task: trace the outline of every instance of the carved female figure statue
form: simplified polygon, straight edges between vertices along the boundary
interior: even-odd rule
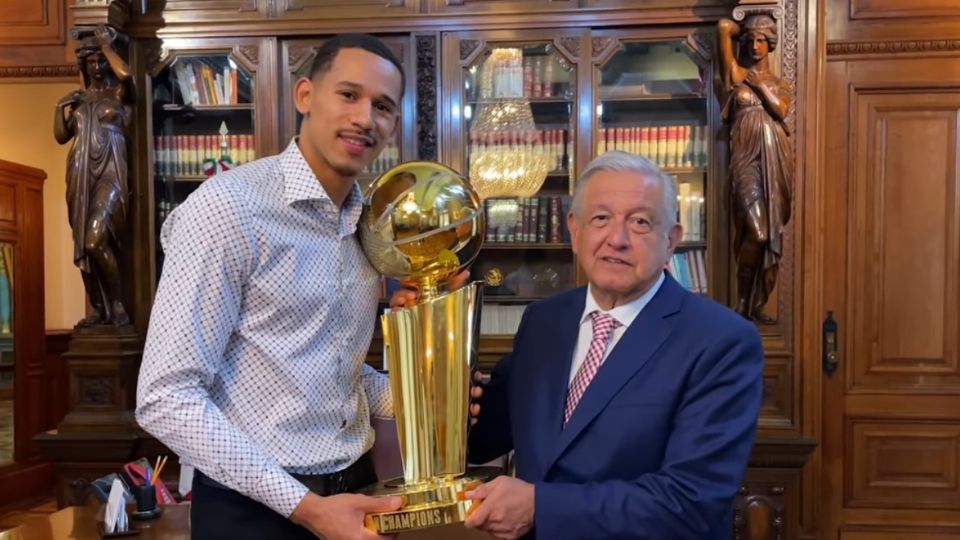
[[[730,167],[735,228],[734,248],[737,266],[737,312],[748,318],[770,322],[762,311],[776,283],[779,261],[782,256],[782,238],[784,229],[790,218],[793,180],[793,159],[791,142],[785,121],[790,109],[790,86],[770,72],[769,55],[777,46],[777,30],[775,20],[767,15],[753,15],[746,20],[742,27],[732,20],[723,19],[718,22],[718,34],[722,83],[727,96],[722,113],[724,119],[730,123]],[[741,61],[734,54],[734,40],[738,37],[741,48]]]
[[[57,142],[64,144],[73,139],[67,161],[67,205],[74,242],[74,264],[80,268],[86,292],[94,313],[79,325],[104,324],[124,325],[129,323],[129,317],[121,299],[121,281],[117,257],[119,238],[125,224],[128,206],[127,128],[132,113],[128,104],[130,69],[111,46],[117,34],[101,24],[93,35],[82,39],[76,53],[84,85],[82,89],[70,93],[58,102],[55,113],[54,132]]]

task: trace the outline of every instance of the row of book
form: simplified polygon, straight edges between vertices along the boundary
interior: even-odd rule
[[[487,226],[485,242],[494,243],[560,243],[569,242],[569,231],[567,227],[566,215],[569,211],[570,198],[566,196],[554,195],[537,197],[519,198],[487,199],[483,202]]]
[[[562,170],[569,167],[572,154],[572,143],[567,129],[542,129],[540,130],[488,131],[469,131],[469,153],[474,156],[489,152],[526,153],[546,154],[552,170]]]
[[[159,135],[154,137],[154,162],[156,174],[162,176],[199,176],[205,174],[204,163],[210,160],[221,160],[228,155],[232,168],[256,159],[255,141],[253,134],[231,134],[226,136],[216,135]]]
[[[644,156],[654,161],[661,167],[671,168],[692,167],[705,167],[708,163],[708,127],[699,125],[683,125],[634,126],[598,129],[597,155],[613,150],[620,150]]]
[[[228,64],[221,66],[214,62],[208,62],[201,58],[179,60],[173,67],[176,77],[177,86],[181,93],[185,104],[211,105],[238,104],[238,70]]]
[[[477,85],[476,97],[482,99],[558,97],[568,97],[570,93],[570,77],[567,71],[559,66],[554,57],[541,55],[531,56],[523,56],[520,49],[495,49],[480,68]]]
[[[705,254],[705,249],[701,248],[697,248],[674,253],[668,262],[668,270],[675,279],[684,287],[693,292],[706,295],[708,293]]]

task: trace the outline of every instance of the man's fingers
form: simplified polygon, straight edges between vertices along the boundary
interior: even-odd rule
[[[476,404],[474,404],[470,406],[470,414],[474,417],[475,417],[479,416],[480,412],[480,405]]]
[[[486,506],[482,500],[476,500],[473,504],[468,512],[468,517],[464,523],[467,528],[481,528],[486,525],[489,512]]]

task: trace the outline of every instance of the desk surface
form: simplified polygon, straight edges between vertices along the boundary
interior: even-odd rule
[[[17,528],[0,533],[0,540],[100,540],[101,537],[97,530],[101,509],[96,506],[71,506],[44,517],[38,516],[30,518]],[[165,505],[161,517],[148,521],[130,520],[131,525],[139,529],[139,534],[117,538],[133,540],[152,540],[156,539],[189,540],[189,505]]]
[[[0,533],[0,540],[101,540],[97,527],[102,518],[102,507],[94,506],[74,506],[65,508],[47,516],[38,516],[30,518],[17,528]],[[147,521],[130,520],[131,524],[141,530],[139,534],[129,536],[115,537],[121,540],[189,540],[189,518],[190,504],[165,505],[159,518]],[[466,529],[460,523],[443,527],[400,534],[400,540],[438,540],[456,538],[460,540],[478,539],[490,539],[485,533]]]

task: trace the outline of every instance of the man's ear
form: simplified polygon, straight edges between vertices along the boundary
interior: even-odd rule
[[[577,239],[579,232],[577,221],[572,211],[567,214],[567,223],[571,238],[571,248],[575,256],[577,253]]]
[[[673,252],[681,241],[683,236],[683,229],[681,224],[677,223],[672,225],[670,229],[667,233],[668,247],[668,251],[672,254]]]
[[[307,77],[302,77],[297,80],[294,89],[294,101],[297,111],[305,116],[309,115],[310,105],[312,99],[312,95],[314,90],[313,85],[313,81]]]

